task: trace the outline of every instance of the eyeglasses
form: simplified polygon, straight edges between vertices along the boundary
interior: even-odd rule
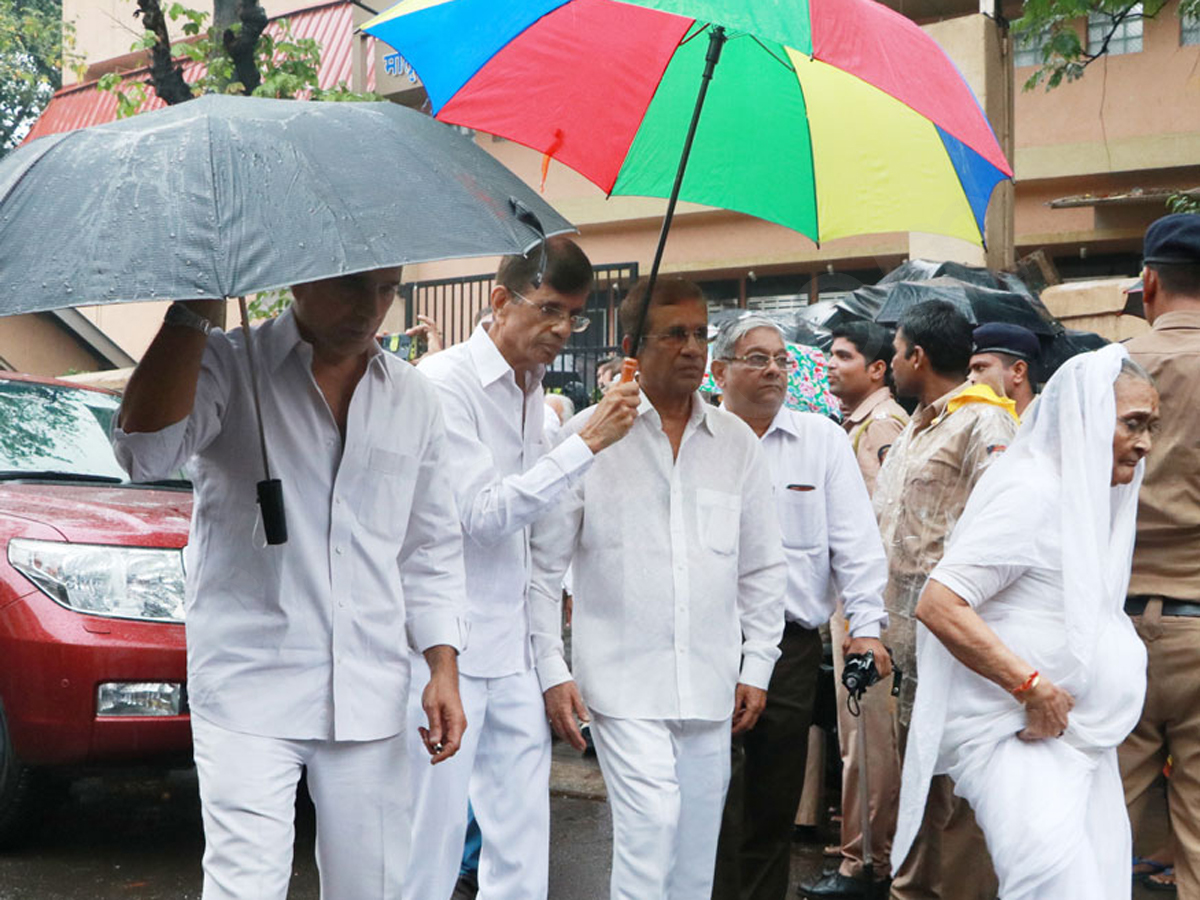
[[[708,327],[702,326],[689,330],[682,326],[676,326],[661,332],[645,334],[646,339],[652,338],[657,340],[664,346],[677,349],[685,346],[693,338],[700,347],[705,348],[709,342]]]
[[[791,373],[798,368],[798,362],[788,353],[773,356],[762,353],[753,353],[739,357],[727,357],[728,361],[741,363],[751,369],[756,370],[766,369],[773,361],[780,370]]]
[[[586,330],[590,324],[590,319],[584,315],[572,314],[555,303],[539,303],[532,301],[520,293],[511,289],[507,289],[509,294],[520,304],[528,305],[538,309],[545,318],[553,320],[555,324],[565,321],[569,322],[570,330],[574,333],[580,333]]]

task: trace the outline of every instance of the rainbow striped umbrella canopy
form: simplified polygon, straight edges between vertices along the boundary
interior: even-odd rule
[[[1013,174],[983,113],[960,73],[936,43],[907,18],[871,0],[403,0],[365,25],[364,29],[395,48],[422,78],[437,118],[515,140],[573,168],[610,194],[669,197],[709,47],[705,33],[721,25],[727,38],[706,97],[679,196],[683,199],[742,212],[791,227],[818,242],[848,235],[897,231],[919,231],[956,236],[982,244],[984,216],[994,185]]]

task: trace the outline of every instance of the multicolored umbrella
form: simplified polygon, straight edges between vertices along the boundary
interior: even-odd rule
[[[403,55],[423,81],[437,118],[518,141],[570,166],[611,194],[670,197],[708,58],[719,54],[678,197],[746,213],[798,230],[816,241],[864,233],[922,230],[982,242],[985,210],[995,184],[1012,174],[985,116],[958,70],[935,42],[907,18],[871,0],[404,0],[363,26]]]

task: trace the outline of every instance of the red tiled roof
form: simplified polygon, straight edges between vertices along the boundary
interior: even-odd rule
[[[354,32],[351,3],[335,2],[292,12],[272,19],[266,29],[277,38],[281,32],[279,19],[289,19],[293,38],[314,38],[322,46],[318,82],[321,88],[332,88],[341,82],[350,83],[353,64],[353,49],[359,38]],[[117,98],[112,92],[99,90],[96,80],[63,88],[57,91],[25,139],[24,143],[46,135],[69,131],[115,120],[117,115]],[[205,73],[205,64],[183,59],[183,78],[190,83]],[[375,89],[373,38],[367,38],[367,90]],[[123,73],[127,81],[149,82],[149,66]],[[151,89],[141,111],[147,111],[165,105]]]

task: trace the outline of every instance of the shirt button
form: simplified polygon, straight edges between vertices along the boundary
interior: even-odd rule
[[[338,555],[342,555],[345,549],[341,546],[337,546],[336,548],[335,546],[335,553]]]

